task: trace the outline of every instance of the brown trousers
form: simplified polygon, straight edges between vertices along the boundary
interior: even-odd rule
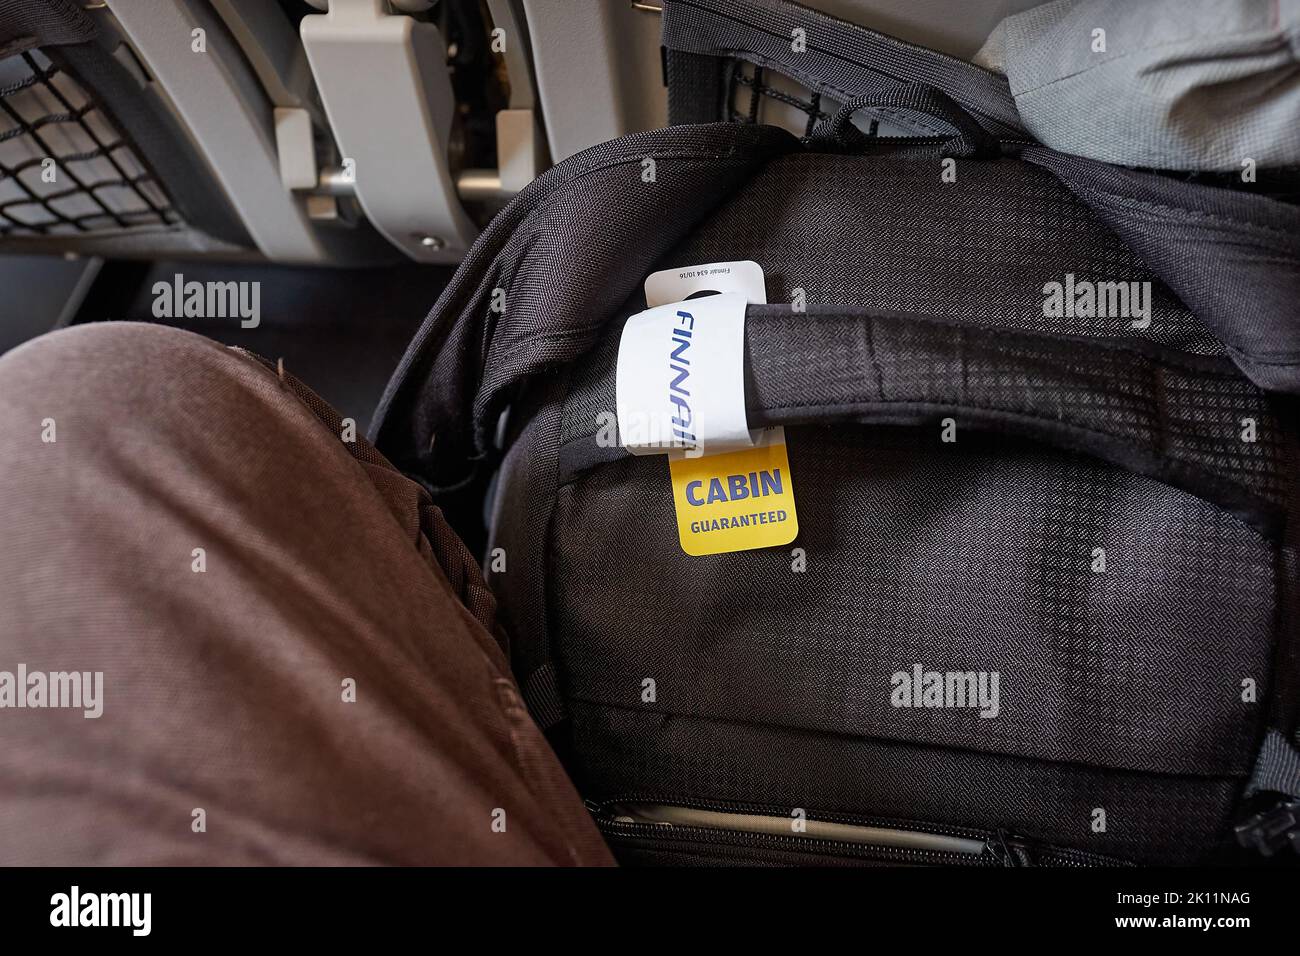
[[[0,864],[607,864],[611,859],[571,783],[522,705],[497,633],[494,604],[473,561],[421,488],[401,475],[315,395],[257,359],[186,332],[146,325],[105,323],[49,334],[0,357],[0,852]],[[102,673],[101,716],[87,718],[85,705],[97,673]],[[74,671],[85,679],[81,698],[66,676]]]

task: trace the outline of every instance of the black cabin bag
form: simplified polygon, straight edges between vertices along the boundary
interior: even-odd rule
[[[1114,167],[1048,150],[1019,128],[1004,81],[973,66],[774,0],[664,4],[672,118],[693,121],[595,146],[547,171],[493,220],[437,303],[390,385],[373,431],[380,449],[427,487],[467,540],[480,543],[524,696],[623,862],[920,862],[986,864],[1170,863],[1257,859],[1298,841],[1300,758],[1296,748],[1298,541],[1296,393],[1300,392],[1300,208],[1266,189]],[[783,426],[799,532],[789,544],[693,557],[682,550],[667,455],[635,455],[600,436],[614,413],[622,325],[645,307],[641,282],[653,271],[746,259],[763,267],[767,302],[748,305],[744,323],[744,402],[749,428]],[[815,92],[805,136],[745,121],[728,97],[757,88],[753,65],[794,76]],[[834,57],[791,54],[785,16],[835,36]],[[877,123],[903,124],[905,135],[881,136]]]

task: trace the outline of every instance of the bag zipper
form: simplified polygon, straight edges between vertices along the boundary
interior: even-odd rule
[[[794,831],[788,814],[770,807],[640,795],[631,795],[602,801],[586,801],[599,828],[610,842],[676,842],[740,848],[753,859],[781,862],[793,854],[823,855],[899,864],[977,866],[1128,866],[1125,862],[1087,852],[1053,846],[999,829],[989,831],[830,813],[809,815],[804,832]],[[753,817],[752,826],[737,825],[736,817]]]

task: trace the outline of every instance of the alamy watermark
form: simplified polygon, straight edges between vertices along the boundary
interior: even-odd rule
[[[186,280],[182,274],[176,273],[171,282],[157,281],[152,288],[154,299],[152,311],[155,318],[239,318],[242,329],[256,328],[260,323],[260,281],[203,282]]]
[[[996,718],[1000,712],[999,695],[1000,673],[996,671],[928,671],[920,664],[915,664],[910,671],[896,671],[891,676],[890,705],[897,708],[978,709],[980,718]]]
[[[147,892],[100,893],[84,892],[74,884],[67,893],[56,893],[51,898],[50,926],[61,928],[94,927],[113,927],[130,928],[134,936],[149,936],[151,931],[152,894]]]
[[[1134,329],[1145,329],[1151,325],[1152,310],[1151,299],[1151,283],[1147,281],[1106,281],[1076,280],[1074,273],[1066,273],[1063,282],[1049,281],[1043,285],[1043,315],[1047,318],[1129,318]]]
[[[103,688],[103,672],[57,671],[53,672],[29,671],[26,664],[18,664],[16,672],[0,671],[0,709],[82,709],[84,718],[95,719],[102,715],[104,703]]]

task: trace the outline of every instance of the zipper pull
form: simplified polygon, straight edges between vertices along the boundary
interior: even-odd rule
[[[1300,798],[1282,799],[1273,806],[1256,812],[1234,828],[1238,841],[1242,846],[1255,849],[1264,856],[1271,856],[1288,845],[1300,854]]]
[[[1032,862],[1022,847],[1016,845],[1014,835],[1000,828],[988,837],[983,851],[994,858],[997,864],[1006,867],[1012,867],[1031,866]]]

